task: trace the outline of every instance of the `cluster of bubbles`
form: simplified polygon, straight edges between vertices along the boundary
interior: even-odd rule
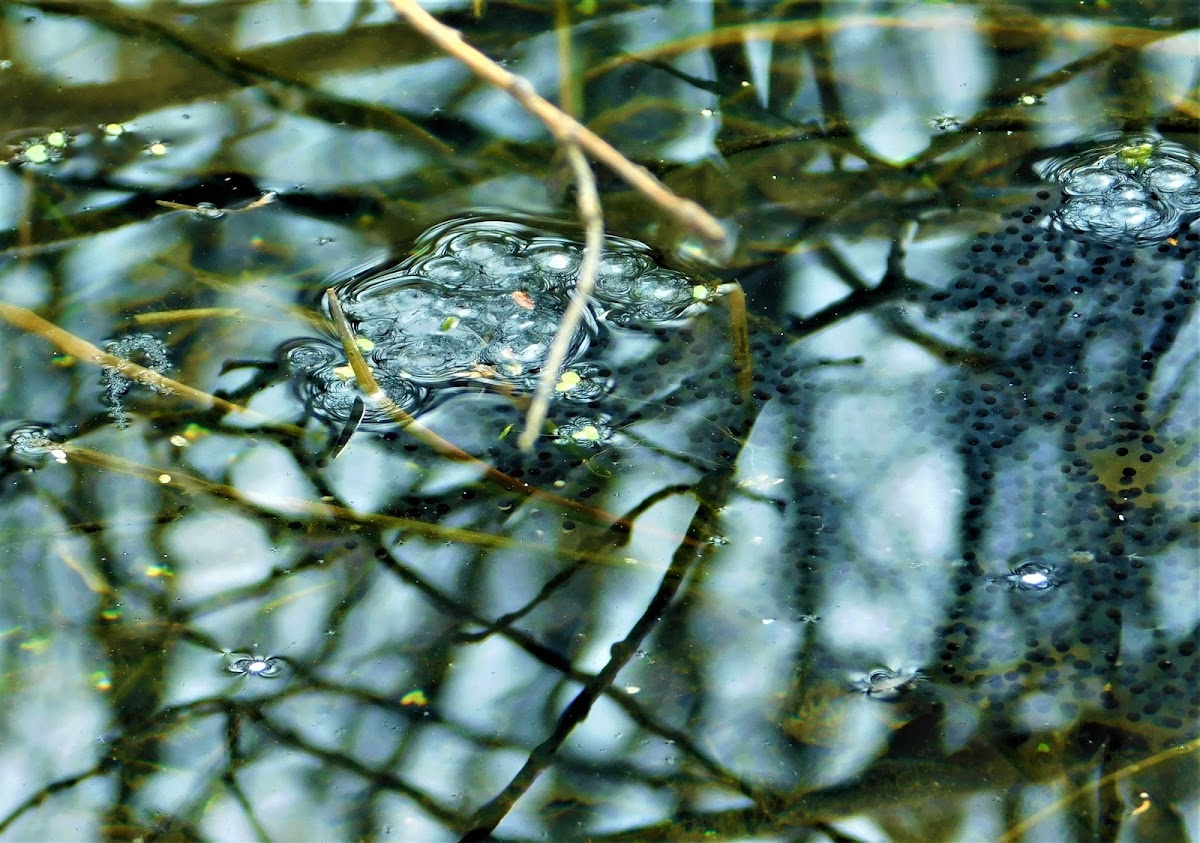
[[[51,456],[61,463],[66,458],[60,448],[61,439],[56,435],[50,425],[37,422],[15,422],[4,427],[0,443],[0,467],[26,471],[37,469]]]
[[[918,669],[905,668],[894,670],[890,668],[876,668],[852,682],[852,689],[875,701],[882,702],[895,702],[907,696],[926,680],[924,673]]]
[[[276,678],[284,674],[284,656],[263,656],[256,654],[235,652],[231,652],[224,655],[225,671],[243,677],[255,677],[267,679]]]
[[[1017,565],[1010,572],[999,579],[1015,590],[1022,591],[1048,591],[1063,584],[1063,578],[1054,568],[1041,562],[1031,561]]]
[[[510,221],[469,219],[446,222],[421,235],[411,256],[383,270],[359,273],[333,287],[359,348],[383,391],[401,411],[414,415],[454,389],[474,386],[508,394],[530,392],[537,382],[578,279],[584,249],[572,240]],[[681,273],[660,267],[651,248],[630,239],[607,237],[597,273],[595,287],[580,323],[570,338],[564,366],[555,388],[556,397],[581,404],[601,399],[614,386],[603,367],[586,356],[603,344],[608,331],[657,325],[683,319],[702,309],[711,291]],[[332,424],[343,424],[358,410],[364,427],[393,425],[395,409],[362,400],[356,379],[338,340],[308,338],[288,342],[281,350],[282,361],[305,404],[314,415]],[[603,420],[591,419],[563,435],[579,445],[603,440]]]
[[[1108,138],[1106,142],[1079,153],[1045,159],[1033,165],[1039,176],[1062,185],[1063,204],[1051,214],[1050,223],[1055,229],[1092,241],[1111,246],[1148,246],[1160,244],[1175,234],[1181,226],[1200,215],[1200,156],[1179,144],[1148,134]]]
[[[137,364],[157,373],[163,373],[170,365],[170,358],[164,342],[153,335],[145,333],[133,333],[109,340],[104,343],[104,350],[117,357]],[[101,373],[102,402],[109,408],[109,414],[118,428],[125,429],[129,424],[129,417],[121,401],[135,383],[114,366],[105,366]],[[146,384],[157,391],[163,391],[153,384]]]

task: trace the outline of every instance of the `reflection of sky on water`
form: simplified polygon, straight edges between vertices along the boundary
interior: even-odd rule
[[[617,62],[586,79],[582,108],[590,126],[725,217],[739,237],[731,271],[752,294],[754,379],[748,403],[733,370],[725,300],[685,325],[613,333],[567,448],[546,437],[527,458],[511,448],[521,410],[496,390],[466,389],[422,418],[437,433],[552,494],[618,515],[644,505],[627,537],[592,516],[480,485],[481,467],[435,460],[397,431],[364,431],[332,462],[324,426],[306,421],[296,396],[268,367],[285,340],[322,335],[313,304],[329,280],[481,205],[571,217],[545,184],[552,150],[532,117],[408,40],[389,51],[382,6],[354,22],[353,5],[276,2],[190,11],[166,22],[234,61],[232,78],[157,40],[34,11],[4,18],[15,147],[61,126],[76,138],[61,162],[0,167],[3,301],[29,307],[92,342],[146,332],[164,341],[179,381],[232,394],[261,417],[212,419],[138,386],[126,395],[132,427],[113,430],[100,399],[100,371],[5,327],[1,370],[5,419],[43,421],[70,444],[119,458],[124,469],[5,451],[0,528],[7,537],[0,609],[6,656],[6,724],[15,739],[0,752],[1,815],[42,784],[89,771],[111,749],[118,765],[55,793],[7,832],[42,839],[99,837],[100,810],[124,798],[119,824],[147,828],[165,814],[218,840],[271,836],[457,838],[467,817],[508,783],[651,603],[702,494],[719,503],[676,597],[657,609],[651,630],[498,833],[561,839],[749,804],[737,786],[748,781],[789,803],[811,789],[845,833],[880,840],[895,821],[917,820],[951,839],[990,839],[1066,794],[1064,768],[1106,775],[1193,735],[1197,603],[1195,454],[1196,240],[1129,253],[1047,239],[1019,270],[1023,237],[1056,207],[1053,199],[1013,235],[996,228],[999,213],[1035,202],[1016,164],[1087,147],[1120,122],[1108,64],[1040,90],[1038,81],[1105,48],[1108,29],[1079,19],[1014,26],[1006,54],[976,24],[987,10],[949,6],[902,9],[880,26],[834,26],[821,53],[812,20],[704,47],[716,11],[703,1],[595,15],[571,31],[581,67]],[[494,4],[479,23],[450,2],[455,24],[550,96],[559,96],[558,43],[545,18]],[[1144,72],[1157,125],[1168,128],[1195,75],[1194,34],[1129,28],[1124,74]],[[659,215],[616,191],[601,171],[609,230],[683,253]],[[1122,784],[1188,816],[1191,776],[1169,764]],[[286,676],[270,682],[225,671],[221,651],[286,659]],[[878,293],[901,222],[917,223],[902,265],[912,287]],[[1110,759],[1096,762],[1069,742],[1084,732],[1108,739]],[[226,209],[220,220],[152,206],[152,198]],[[143,324],[134,320],[191,308],[236,313]],[[891,763],[913,787],[897,791],[870,778]],[[952,783],[951,807],[917,793],[931,781]],[[1054,293],[1029,279],[1055,266],[1070,276]],[[1064,839],[1077,817],[1049,819],[1038,832]],[[1076,292],[1069,279],[1091,273],[1099,255],[1114,259]],[[229,771],[252,808],[217,783]],[[830,120],[831,94],[842,101],[844,124]],[[242,212],[270,188],[279,201]],[[938,131],[939,116],[972,128]]]

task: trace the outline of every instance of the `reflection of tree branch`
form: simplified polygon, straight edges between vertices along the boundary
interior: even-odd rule
[[[716,781],[745,795],[753,793],[753,788],[709,757],[698,747],[690,734],[658,722],[631,694],[606,686],[604,695],[622,709],[633,722],[647,731],[671,742],[699,766],[713,775]],[[439,611],[459,620],[489,626],[490,622],[467,605],[442,591],[392,554],[385,551],[375,556],[383,568],[425,595]],[[512,627],[497,630],[497,634],[549,668],[578,683],[588,685],[597,680],[595,675],[578,670],[558,652],[540,643],[531,635]],[[711,547],[703,542],[695,542],[694,547]]]
[[[1028,816],[1022,821],[1009,828],[997,839],[998,843],[1013,843],[1022,839],[1029,830],[1079,799],[1105,787],[1159,765],[1200,751],[1200,738],[1195,738],[1185,743],[1169,748],[1103,776],[1069,792],[1048,806]]]
[[[645,639],[658,624],[683,585],[686,576],[710,550],[706,542],[717,516],[717,508],[706,502],[708,496],[700,495],[698,508],[685,533],[695,542],[691,545],[680,544],[655,593],[624,639],[612,645],[610,659],[602,669],[588,681],[563,711],[550,735],[531,752],[527,761],[505,788],[472,816],[469,829],[462,839],[467,842],[487,839],[517,801],[550,765],[558,751],[576,726],[586,719],[596,701],[609,689],[619,673],[638,650]],[[713,498],[722,499],[730,483],[733,471],[720,472],[708,485],[713,486]]]
[[[223,77],[241,86],[260,86],[277,105],[282,104],[269,86],[273,84],[301,92],[306,100],[297,110],[332,124],[345,123],[363,128],[384,129],[418,142],[430,153],[449,159],[454,153],[446,144],[410,120],[387,108],[343,98],[316,89],[297,79],[284,77],[277,72],[224,52],[151,18],[142,16],[129,9],[106,3],[78,2],[71,0],[34,0],[27,5],[47,13],[86,19],[113,32],[152,40],[176,50]],[[139,95],[144,98],[144,92],[139,88]],[[143,100],[138,108],[145,109]]]
[[[89,779],[108,774],[115,765],[115,761],[107,757],[88,770],[56,780],[44,786],[14,807],[8,814],[0,819],[0,835],[29,810],[40,806],[56,794],[70,789]]]
[[[298,732],[274,720],[258,709],[248,707],[245,712],[247,720],[253,723],[279,742],[328,764],[350,772],[369,782],[376,787],[403,794],[431,816],[436,818],[451,828],[460,829],[466,826],[464,816],[444,805],[429,794],[386,770],[372,768],[352,757],[337,751],[322,747],[308,740]]]

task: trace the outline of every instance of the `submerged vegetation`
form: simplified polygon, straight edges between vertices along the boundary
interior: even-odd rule
[[[0,83],[9,93],[0,179],[2,577],[4,729],[0,833],[17,839],[674,840],[1197,840],[1200,589],[1200,367],[1197,11],[1188,3],[848,5],[801,2],[443,3],[437,16],[675,192],[669,201],[600,164],[583,179],[572,132],[540,120],[414,34],[389,5],[276,1],[128,7],[41,0],[0,11]],[[599,222],[605,229],[593,285],[555,367],[552,351]],[[517,440],[548,369],[549,410],[527,450]],[[688,212],[687,199],[715,214],[725,241]]]

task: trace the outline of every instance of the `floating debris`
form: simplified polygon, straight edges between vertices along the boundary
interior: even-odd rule
[[[952,115],[940,115],[930,119],[929,123],[930,127],[940,132],[952,132],[960,130],[964,124],[961,119]]]
[[[66,463],[66,453],[60,446],[60,440],[49,425],[36,422],[19,422],[7,427],[3,435],[4,441],[0,448],[0,462],[5,466],[27,471],[35,470],[45,464],[47,458],[52,457],[59,463]]]
[[[19,144],[14,155],[10,159],[12,163],[39,166],[43,166],[57,163],[63,160],[65,156],[65,151],[70,142],[70,137],[66,132],[56,131],[44,136],[26,139]]]
[[[195,218],[207,221],[214,221],[222,219],[226,214],[225,210],[209,202],[199,202],[192,211],[192,214]]]
[[[559,424],[555,432],[555,442],[561,445],[573,445],[590,449],[602,447],[612,440],[614,433],[607,419],[602,417],[590,418],[584,416],[567,420]]]
[[[905,696],[927,679],[920,670],[894,670],[886,668],[879,668],[870,672],[853,683],[853,689],[874,700],[884,702],[894,702]]]

